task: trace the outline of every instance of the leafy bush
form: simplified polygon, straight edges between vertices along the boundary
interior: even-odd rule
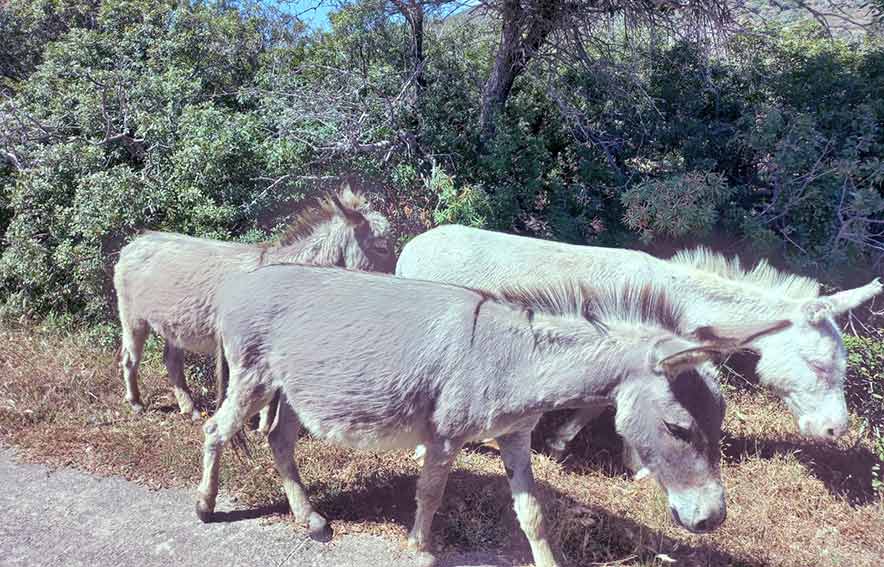
[[[656,241],[701,239],[711,231],[785,260],[796,270],[832,280],[881,260],[884,240],[884,40],[829,39],[810,27],[733,36],[712,53],[702,44],[685,41],[662,42],[638,28],[626,38],[616,27],[597,29],[573,59],[565,49],[554,59],[542,59],[516,80],[492,139],[480,140],[478,118],[499,32],[487,20],[468,18],[453,27],[426,21],[421,84],[412,81],[408,25],[375,0],[349,3],[332,15],[330,28],[311,32],[265,3],[195,3],[70,0],[12,0],[0,12],[0,43],[12,50],[0,54],[0,232],[0,291],[8,308],[42,314],[55,311],[98,321],[109,317],[109,271],[116,251],[138,228],[149,227],[219,238],[259,238],[309,189],[329,190],[344,178],[386,194],[385,211],[406,238],[435,224],[455,222],[583,244],[628,246]]]
[[[726,184],[722,175],[710,172],[691,172],[642,182],[622,193],[621,200],[625,208],[624,221],[629,228],[640,233],[643,240],[650,241],[658,234],[676,238],[691,234],[701,234],[709,231],[716,223],[718,216],[717,208],[732,194],[732,189]]]
[[[454,178],[447,174],[437,165],[433,164],[430,175],[425,181],[428,191],[432,194],[437,195],[437,204],[432,218],[435,224],[461,224],[481,228],[485,226],[490,212],[490,207],[487,196],[480,188],[471,186],[457,187]]]
[[[8,221],[0,263],[0,285],[8,310],[30,313],[70,313],[94,322],[113,317],[111,270],[117,250],[140,228],[167,229],[200,236],[228,238],[244,235],[254,240],[259,216],[287,199],[267,191],[271,179],[298,166],[303,154],[286,150],[284,142],[271,135],[277,129],[272,116],[248,111],[236,101],[236,89],[253,79],[262,45],[255,23],[238,12],[204,8],[176,8],[162,0],[146,5],[122,1],[102,2],[92,26],[73,29],[48,45],[34,71],[16,89],[6,108],[21,119],[5,123],[16,129],[9,141],[25,166],[10,177],[0,202],[0,224]]]

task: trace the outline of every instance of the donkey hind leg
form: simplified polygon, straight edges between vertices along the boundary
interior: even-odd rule
[[[167,339],[164,348],[164,361],[168,372],[169,380],[172,386],[174,394],[177,400],[181,414],[190,416],[192,420],[197,421],[200,417],[199,412],[195,410],[194,402],[186,384],[184,372],[184,351]]]
[[[278,473],[283,479],[283,486],[293,515],[296,520],[306,525],[310,537],[319,541],[328,541],[331,537],[332,533],[325,518],[314,510],[307,495],[300,476],[298,468],[294,460],[293,455],[299,432],[301,426],[297,417],[284,396],[274,396],[273,400],[277,403],[277,412],[278,418],[276,426],[270,431],[268,440],[273,454],[275,466]]]
[[[232,440],[237,433],[241,431],[247,420],[269,401],[269,395],[263,396],[258,395],[255,386],[256,380],[236,380],[235,374],[231,372],[231,386],[236,383],[236,387],[228,387],[227,397],[213,416],[203,426],[205,437],[203,452],[203,465],[202,478],[197,491],[196,513],[202,522],[211,522],[219,486],[218,480],[221,456],[224,446]]]
[[[417,482],[416,493],[416,500],[417,506],[414,524],[409,536],[408,545],[411,550],[418,552],[421,565],[425,567],[435,564],[435,559],[431,552],[431,525],[435,514],[441,502],[449,473],[456,456],[462,445],[435,441],[424,444],[425,449],[421,474]]]
[[[587,424],[604,412],[606,406],[596,406],[579,410],[570,416],[568,420],[563,424],[546,439],[546,446],[551,456],[557,459],[561,459],[565,455],[568,445]]]
[[[139,413],[144,409],[138,385],[138,369],[143,353],[144,345],[149,332],[149,327],[145,321],[131,321],[121,316],[122,334],[122,341],[119,361],[123,376],[126,391],[125,398],[134,412]]]
[[[262,408],[259,414],[259,421],[258,432],[264,435],[268,435],[273,425],[277,415],[279,400],[280,397],[277,393],[267,405]]]
[[[531,467],[530,431],[509,434],[497,438],[513,498],[515,511],[521,528],[529,542],[536,567],[557,567],[557,563],[546,536],[541,506],[536,494],[535,485]]]

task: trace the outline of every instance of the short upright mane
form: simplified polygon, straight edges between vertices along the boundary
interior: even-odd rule
[[[613,322],[636,324],[652,324],[674,332],[679,332],[682,321],[683,306],[673,301],[665,290],[652,284],[628,284],[622,287],[606,286],[596,289],[574,281],[565,281],[557,285],[534,288],[508,287],[500,291],[499,297],[504,301],[550,315],[580,317],[594,324],[607,324]]]
[[[738,257],[728,258],[705,247],[700,247],[690,250],[682,250],[676,253],[670,260],[674,263],[684,265],[729,279],[750,284],[792,299],[806,299],[818,297],[820,290],[819,282],[811,278],[782,272],[776,269],[763,259],[750,269],[743,268]]]
[[[293,220],[279,238],[266,244],[279,247],[288,246],[310,235],[319,226],[330,221],[340,214],[331,197],[318,198],[316,203],[303,209]],[[363,211],[368,207],[368,203],[363,195],[346,189],[338,197],[342,204],[351,209]]]

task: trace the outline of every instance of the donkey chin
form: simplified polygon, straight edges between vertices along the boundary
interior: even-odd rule
[[[681,527],[693,533],[707,533],[716,529],[724,522],[726,515],[725,491],[722,482],[711,482],[698,488],[690,488],[679,490],[664,488],[666,490],[672,518]]]

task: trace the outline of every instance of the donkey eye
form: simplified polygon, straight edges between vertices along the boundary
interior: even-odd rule
[[[686,443],[691,443],[691,429],[675,424],[663,421],[663,422],[667,429],[670,434],[675,438]]]

